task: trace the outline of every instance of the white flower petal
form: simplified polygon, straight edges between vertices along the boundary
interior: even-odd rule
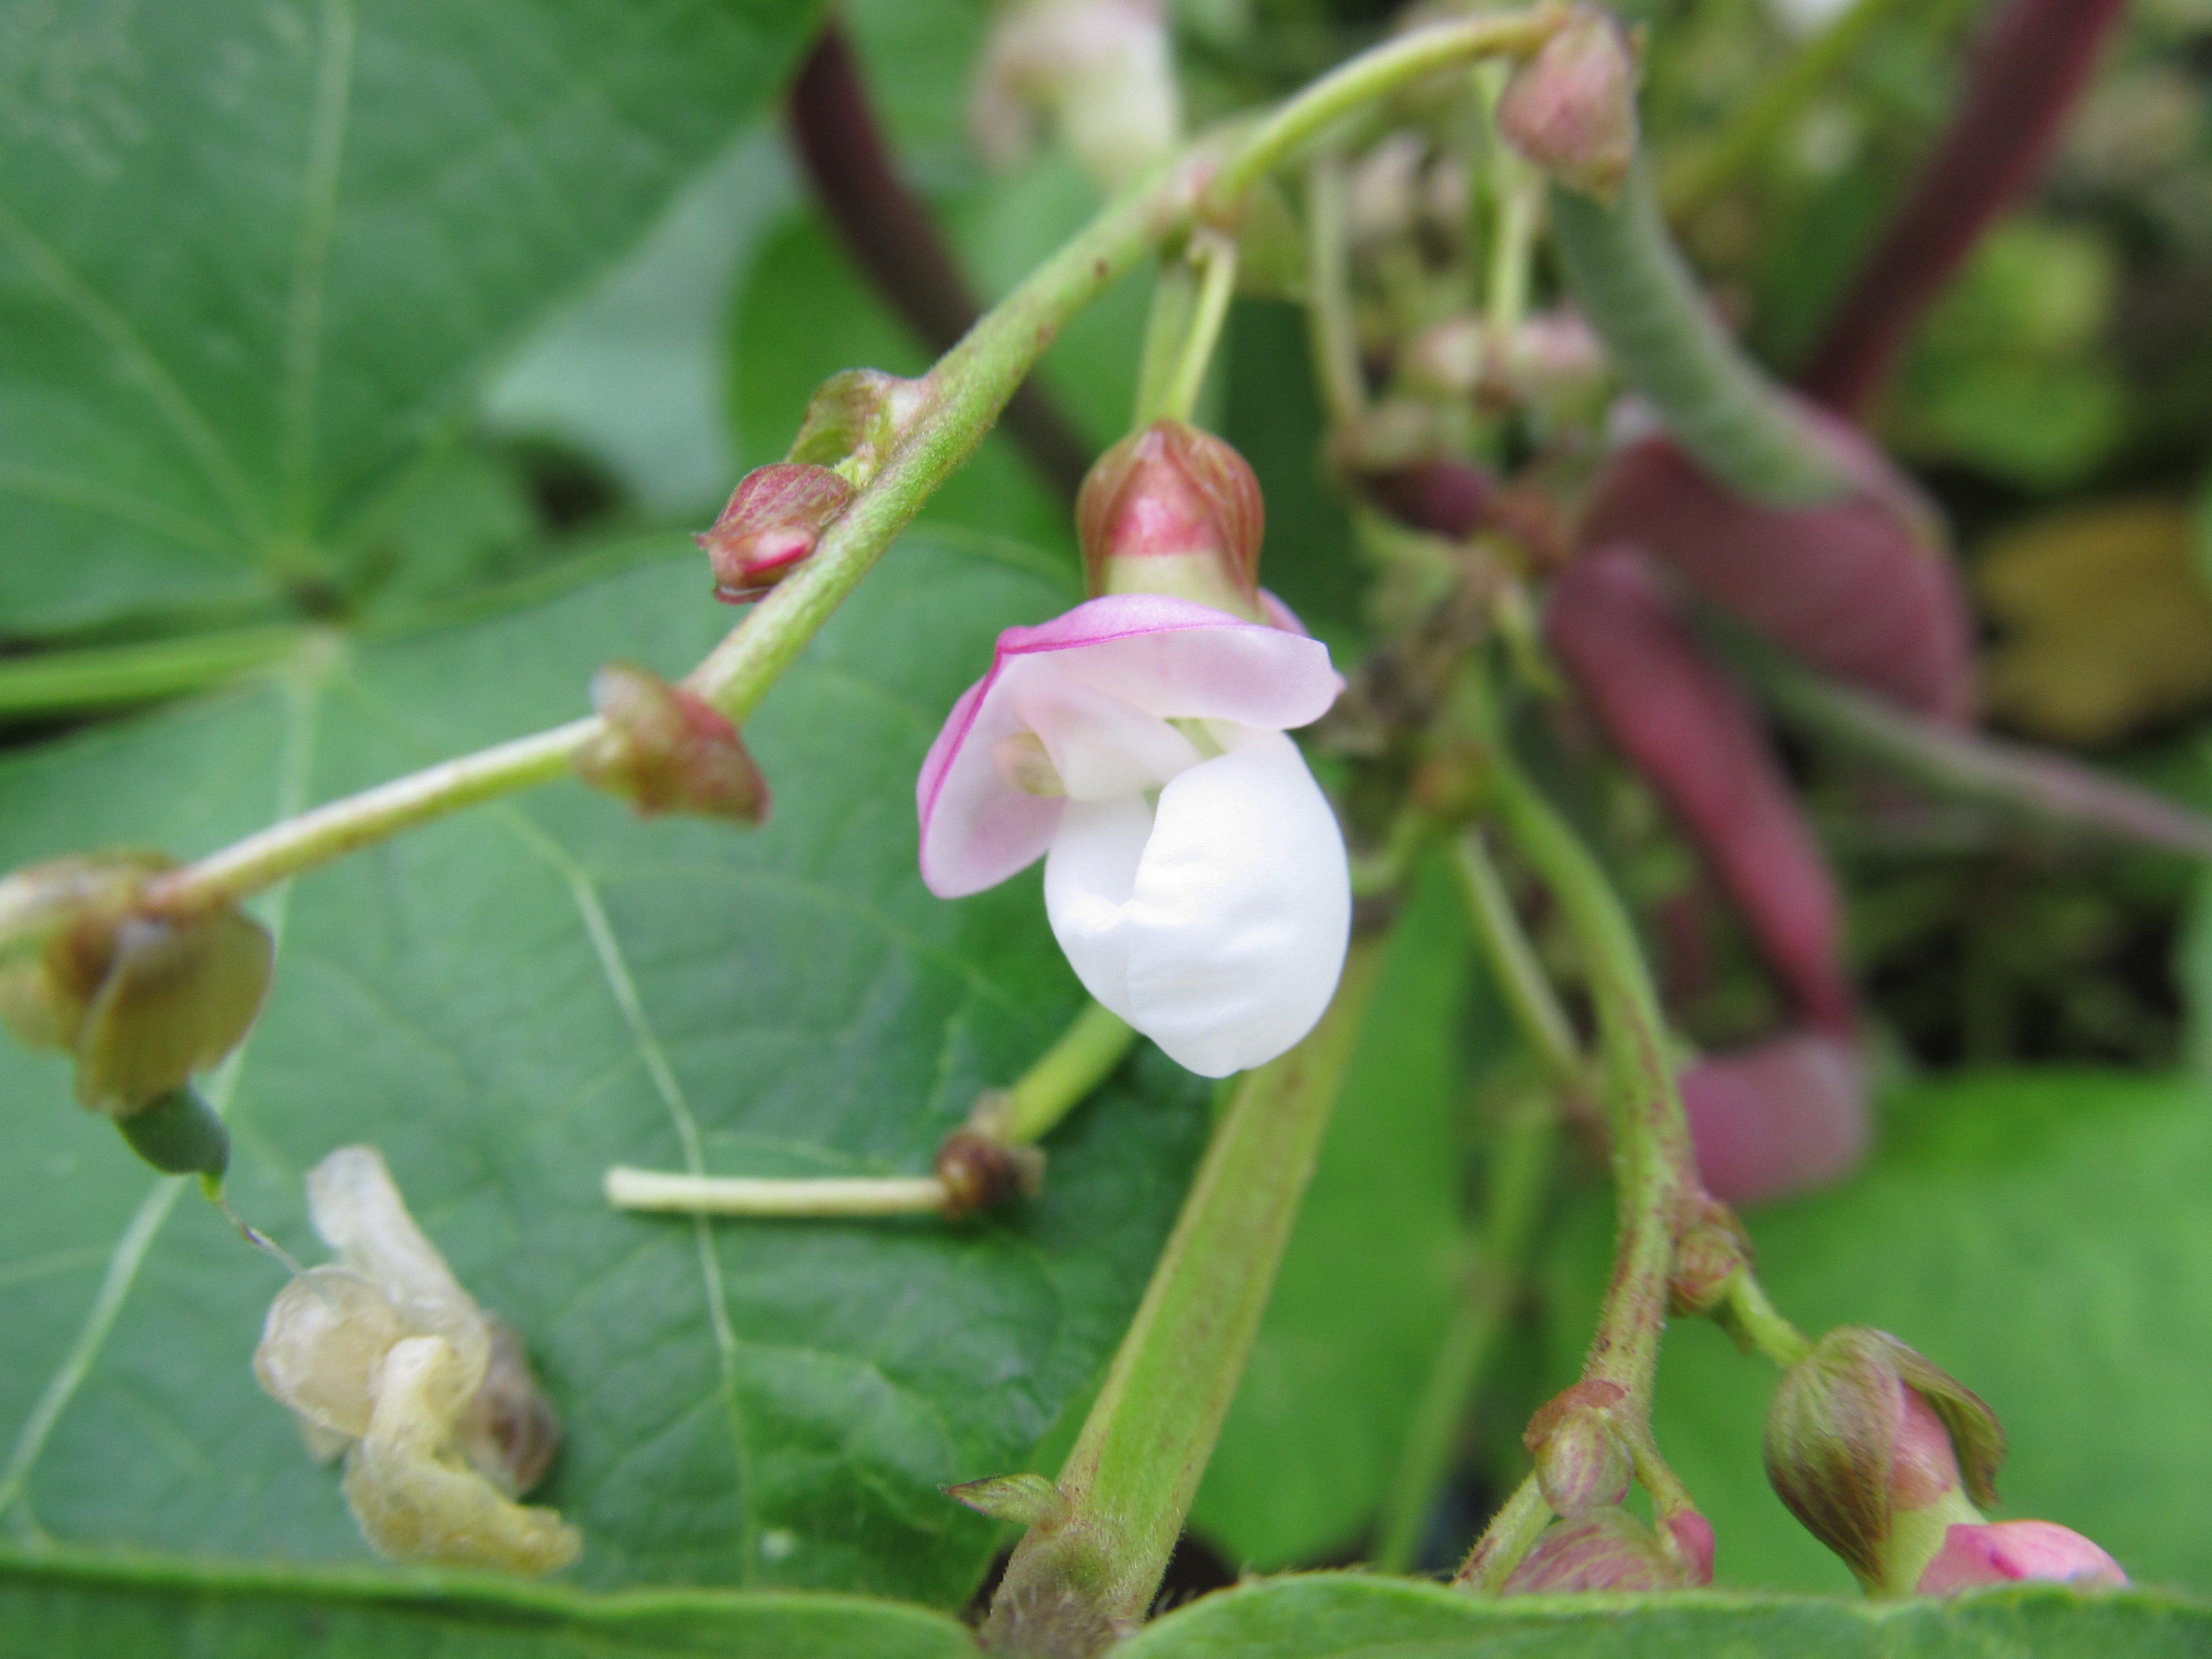
[[[1340,978],[1351,919],[1348,870],[1340,829],[1293,743],[1279,732],[1243,731],[1230,752],[1184,770],[1161,792],[1156,815],[1136,801],[1070,805],[1047,863],[1045,897],[1055,933],[1087,989],[1188,1069],[1216,1078],[1263,1063],[1296,1043],[1317,1021]]]
[[[1190,740],[1164,720],[1062,672],[1051,657],[1033,657],[1015,660],[1006,672],[1008,702],[1022,724],[1042,742],[1069,799],[1094,801],[1154,791],[1200,757]]]
[[[1132,795],[1111,800],[1067,803],[1046,859],[1044,900],[1054,933],[1085,989],[1117,1016],[1133,1024],[1128,983],[1129,903],[1153,823],[1153,811],[1142,796]]]

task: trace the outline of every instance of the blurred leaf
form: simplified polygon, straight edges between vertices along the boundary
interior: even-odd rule
[[[1900,375],[1885,428],[1895,445],[1911,459],[1961,461],[2014,483],[2037,489],[2057,489],[2083,477],[2114,449],[2127,428],[2126,390],[2117,368],[2101,351],[2119,278],[2118,260],[2099,230],[2018,218],[1998,226],[1982,244],[1959,280],[1937,304]]]
[[[693,819],[639,823],[615,802],[567,783],[457,818],[310,875],[264,908],[282,940],[274,994],[240,1061],[207,1080],[234,1133],[233,1202],[310,1260],[300,1176],[337,1144],[380,1145],[421,1222],[473,1293],[519,1328],[568,1428],[565,1452],[544,1496],[583,1528],[587,1584],[701,1583],[854,1588],[957,1605],[982,1572],[995,1533],[936,1487],[1015,1468],[1112,1350],[1172,1215],[1204,1126],[1205,1090],[1150,1050],[1052,1139],[1050,1182],[1039,1202],[981,1224],[692,1224],[611,1212],[599,1188],[609,1164],[680,1169],[695,1131],[711,1170],[753,1174],[919,1172],[981,1088],[1009,1080],[1055,1036],[1080,996],[1046,928],[1034,876],[957,905],[930,897],[915,871],[913,776],[945,708],[986,663],[995,630],[1061,608],[1071,587],[1034,555],[922,534],[897,545],[746,727],[777,797],[770,823],[751,834]],[[363,1555],[331,1469],[310,1462],[286,1413],[256,1389],[246,1364],[278,1275],[187,1188],[149,1180],[103,1121],[71,1107],[63,1066],[9,1046],[0,1061],[0,1508],[22,1534],[84,1545],[318,1562]],[[695,553],[651,543],[620,572],[482,620],[323,653],[320,672],[17,755],[0,766],[0,866],[118,841],[196,854],[290,809],[574,713],[591,669],[611,654],[678,672],[726,626]]]
[[[2141,1583],[2212,1587],[2212,1536],[2202,1524],[2203,1494],[2212,1483],[2212,1433],[2193,1403],[2212,1364],[2212,1237],[2200,1221],[2212,1176],[2212,1095],[2198,1085],[2124,1074],[2053,1071],[1961,1074],[1906,1089],[1886,1103],[1885,1142],[1872,1167],[1843,1189],[1749,1215],[1762,1278],[1780,1309],[1809,1334],[1856,1322],[1893,1332],[1982,1395],[2005,1425],[2012,1451],[1999,1477],[2002,1516],[2051,1519],[2093,1536]],[[1661,1365],[1656,1427],[1661,1446],[1717,1530],[1718,1579],[1726,1585],[1848,1592],[1847,1571],[1790,1518],[1765,1486],[1759,1436],[1776,1374],[1765,1361],[1741,1357],[1714,1326],[1686,1322],[1670,1333]],[[1578,1215],[1579,1245],[1562,1246],[1551,1344],[1554,1374],[1568,1374],[1587,1338],[1609,1249],[1609,1207],[1594,1194]]]
[[[2075,508],[2037,519],[1990,543],[1975,562],[1973,576],[1987,609],[2009,632],[1984,663],[1986,696],[1990,708],[2030,733],[2078,745],[2109,741],[2151,720],[2186,709],[2212,693],[2212,595],[2197,572],[2191,517],[2179,503],[2144,500]]]
[[[0,630],[32,633],[177,605],[264,599],[286,584],[346,580],[363,516],[400,477],[425,437],[460,416],[496,350],[643,231],[679,184],[770,97],[814,20],[814,0],[484,0],[461,9],[438,0],[207,0],[188,6],[7,0],[0,10],[0,106],[8,111],[0,225],[0,486],[10,501],[0,537]]]
[[[1917,1601],[1890,1604],[1686,1594],[1492,1600],[1427,1583],[1325,1574],[1256,1583],[1206,1598],[1158,1623],[1115,1650],[1118,1659],[1475,1659],[1509,1653],[1516,1659],[1981,1659],[2033,1654],[2039,1659],[2186,1659],[2212,1642],[2212,1613],[2167,1598],[2133,1592],[2087,1596],[2045,1587],[1949,1602]]]
[[[690,1654],[722,1659],[793,1659],[793,1655],[835,1655],[846,1659],[972,1659],[974,1644],[963,1626],[920,1608],[840,1597],[787,1594],[640,1593],[598,1598],[481,1577],[413,1575],[398,1584],[357,1575],[212,1567],[181,1562],[67,1558],[0,1562],[0,1650],[50,1659],[112,1659],[112,1655],[200,1654],[234,1659],[673,1659]]]
[[[1468,994],[1468,945],[1461,904],[1439,871],[1431,869],[1396,924],[1371,1007],[1244,1376],[1193,1511],[1193,1524],[1242,1564],[1265,1571],[1316,1559],[1350,1544],[1372,1519],[1399,1457],[1407,1424],[1454,1304],[1462,1259],[1456,1110],[1460,1087],[1459,1018]]]
[[[576,304],[551,318],[500,374],[487,398],[487,419],[498,430],[557,441],[580,449],[607,466],[648,514],[664,519],[688,514],[708,520],[733,486],[738,471],[726,406],[727,309],[735,274],[762,238],[781,221],[797,189],[777,136],[765,125],[744,136],[684,191],[635,255]]]

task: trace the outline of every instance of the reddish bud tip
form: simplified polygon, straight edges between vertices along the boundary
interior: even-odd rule
[[[1615,1507],[1551,1525],[1505,1583],[1504,1594],[1569,1594],[1613,1591],[1652,1591],[1685,1588],[1689,1578],[1646,1525]]]
[[[1631,46],[1615,20],[1596,7],[1577,7],[1569,21],[1515,73],[1499,101],[1497,118],[1500,131],[1520,155],[1574,189],[1609,200],[1616,195],[1636,157],[1638,135],[1635,94],[1637,73]]]
[[[710,557],[717,598],[732,604],[758,599],[811,553],[823,529],[842,513],[855,494],[852,485],[839,474],[822,466],[783,462],[757,468],[742,480],[713,526],[696,538]]]
[[[1264,526],[1264,505],[1257,479],[1240,454],[1227,442],[1185,422],[1163,420],[1127,437],[1100,458],[1085,480],[1077,502],[1077,521],[1092,595],[1147,592],[1174,594],[1250,617],[1258,616],[1258,565]]]
[[[1694,1510],[1680,1510],[1665,1517],[1664,1526],[1692,1586],[1705,1587],[1712,1583],[1716,1535],[1709,1521]]]
[[[2130,1581],[2114,1559],[2089,1539],[2055,1523],[2030,1519],[1997,1523],[1952,1525],[1941,1547],[1918,1578],[1915,1589],[1920,1595],[1944,1595],[1971,1589],[2032,1580],[2061,1582],[2081,1587],[2125,1588]]]
[[[584,781],[629,802],[642,815],[681,812],[757,824],[766,817],[771,799],[768,786],[732,723],[694,693],[633,665],[615,663],[599,670],[592,682],[592,700],[605,725],[576,755],[574,768]]]

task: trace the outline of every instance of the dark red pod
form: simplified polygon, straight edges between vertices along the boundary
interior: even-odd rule
[[[1956,572],[1941,544],[1933,514],[1911,483],[1851,428],[1831,419],[1814,417],[1858,489],[1833,504],[1800,509],[1743,501],[1706,477],[1666,437],[1648,438],[1621,451],[1609,462],[1586,509],[1579,539],[1586,549],[1632,542],[1681,574],[1701,596],[1826,672],[1936,719],[1964,723],[1972,710],[1972,626]]]
[[[1705,657],[1646,560],[1633,547],[1613,546],[1587,554],[1569,567],[1553,586],[1546,617],[1547,636],[1613,743],[1658,790],[1749,923],[1771,966],[1808,1018],[1825,1029],[1847,1031],[1853,1021],[1853,997],[1840,963],[1841,905],[1830,870],[1771,752],[1754,708],[1737,686]]]

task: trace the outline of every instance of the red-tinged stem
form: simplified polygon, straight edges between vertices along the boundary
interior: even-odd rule
[[[1964,97],[1948,130],[1879,245],[1863,265],[1800,381],[1808,394],[1845,414],[1861,416],[1878,393],[1923,314],[1986,231],[2034,183],[2094,66],[2099,48],[2124,11],[2124,0],[2009,0],[1979,42]]]
[[[975,324],[981,309],[955,257],[941,237],[926,205],[902,179],[872,110],[855,56],[842,27],[833,19],[826,26],[793,84],[787,106],[792,137],[819,205],[878,290],[933,355],[947,351]],[[1072,501],[1093,458],[1091,446],[1032,381],[1018,390],[1000,418],[1010,433],[1045,477]]]

